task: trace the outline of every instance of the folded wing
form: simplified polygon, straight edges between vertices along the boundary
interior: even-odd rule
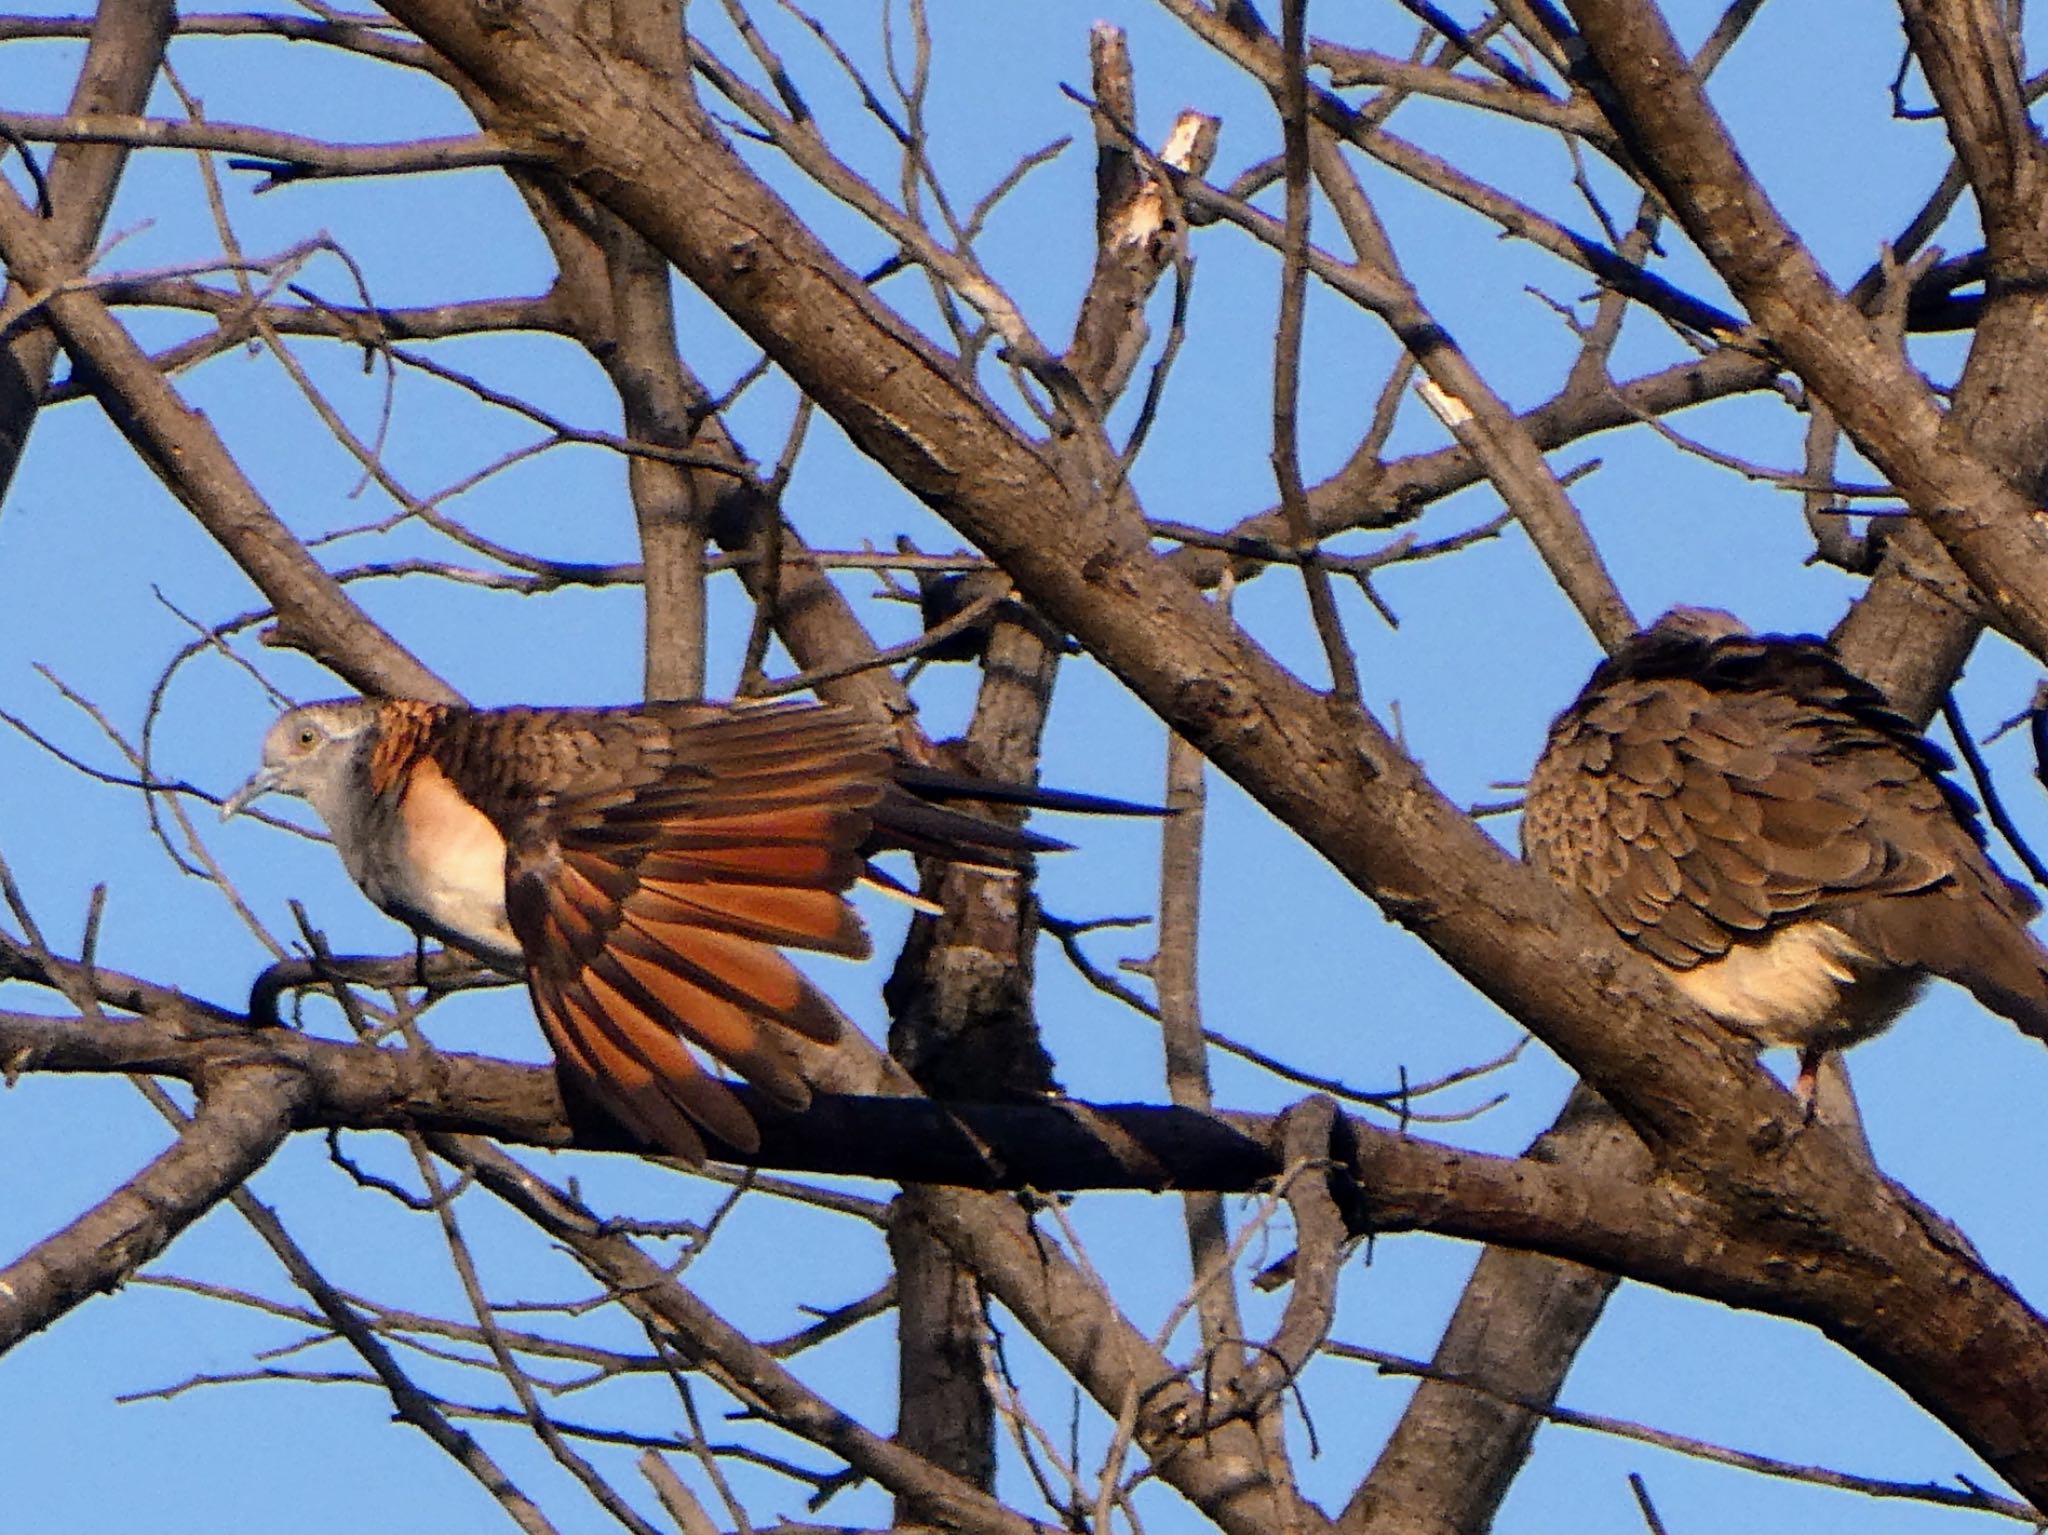
[[[1866,964],[1951,978],[2030,1032],[2048,1039],[2048,969],[2024,925],[2037,908],[2028,893],[2004,879],[1985,853],[1973,803],[1945,777],[1949,760],[1816,641],[1730,636],[1708,643],[1651,630],[1602,668],[1557,723],[1530,785],[1522,836],[1530,860],[1591,900],[1622,936],[1672,969],[1685,973],[1809,919],[1845,934]]]

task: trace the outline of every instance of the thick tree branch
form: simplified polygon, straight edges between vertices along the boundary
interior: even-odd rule
[[[402,36],[388,23],[379,25],[337,16],[324,17],[247,13],[189,14],[177,18],[176,33],[182,36],[229,37],[271,37],[288,40],[317,42],[393,64],[433,72],[437,62],[423,45]],[[0,17],[0,41],[71,38],[86,34],[89,25],[73,17]],[[139,99],[126,111],[139,115],[145,103]]]
[[[1532,443],[1544,452],[1695,405],[1769,387],[1779,371],[1775,363],[1732,349],[1722,349],[1703,358],[1595,391],[1570,388],[1518,418]],[[1315,532],[1326,539],[1346,530],[1396,527],[1414,520],[1424,508],[1488,477],[1486,462],[1468,446],[1452,446],[1384,462],[1368,451],[1355,457],[1330,478],[1308,488],[1305,497]],[[1201,585],[1214,586],[1229,557],[1206,549],[1185,548],[1168,557],[1170,565]],[[1275,542],[1285,535],[1278,508],[1270,508],[1235,523],[1221,535]]]
[[[1052,1535],[1052,1531],[1017,1514],[989,1494],[962,1481],[869,1428],[809,1389],[793,1372],[728,1322],[629,1239],[607,1230],[605,1222],[491,1146],[450,1137],[437,1139],[434,1148],[566,1247],[638,1315],[672,1335],[684,1356],[696,1367],[707,1368],[723,1386],[785,1428],[824,1447],[943,1526],[974,1535]]]
[[[170,0],[132,0],[101,5],[91,28],[91,39],[70,104],[72,115],[138,113],[145,104],[176,17]],[[96,245],[127,155],[116,145],[65,144],[53,154],[46,178],[52,203],[54,243],[69,260],[81,263]],[[0,360],[0,500],[4,498],[20,460],[37,410],[45,395],[58,340],[48,327],[30,327],[6,336]],[[21,277],[10,269],[0,312],[8,312],[23,298]]]
[[[31,142],[204,150],[260,157],[274,182],[336,177],[417,174],[536,162],[546,158],[541,152],[501,143],[487,136],[455,139],[417,139],[388,144],[341,145],[244,125],[207,122],[199,123],[107,114],[55,116],[25,113],[0,113],[0,126]]]
[[[1955,151],[1976,199],[1995,267],[2001,251],[2012,253],[2039,233],[2044,172],[2048,172],[2040,139],[2030,119],[2014,43],[2003,8],[1992,0],[1902,0],[1900,11],[1911,48],[1939,105]]]
[[[280,334],[318,336],[364,346],[507,331],[530,331],[560,334],[567,329],[563,303],[554,292],[528,297],[466,300],[439,305],[365,308],[313,300],[297,303],[273,302],[252,306],[246,295],[184,277],[110,277],[94,281],[94,289],[110,307],[158,307],[212,315],[238,340],[247,338],[254,315]]]
[[[95,293],[73,286],[77,262],[65,259],[37,218],[7,184],[0,183],[0,256],[15,283],[31,295],[31,305],[47,315],[79,370],[90,374],[99,403],[144,461],[261,589],[277,611],[290,639],[365,692],[453,701],[457,695],[355,604],[268,507],[204,416],[188,408]],[[25,310],[17,305],[5,318],[19,324]]]
[[[1985,599],[2035,655],[2048,657],[2048,535],[2029,500],[1949,426],[1932,394],[1895,344],[1889,344],[1831,283],[1750,172],[1656,9],[1640,0],[1567,0],[1598,73],[1591,82],[1630,148],[1691,236],[1777,350],[1941,540]]]
[[[310,1101],[310,1081],[290,1068],[251,1063],[207,1075],[198,1109],[174,1145],[118,1190],[76,1220],[0,1270],[0,1354],[49,1325],[94,1294],[112,1290],[165,1249],[176,1236],[232,1192],[269,1159],[290,1133],[296,1114]],[[0,1047],[0,1059],[15,1053]]]
[[[1423,1230],[1553,1253],[1684,1291],[1795,1316],[1846,1279],[1782,1274],[1786,1252],[1770,1210],[1717,1210],[1712,1197],[1677,1180],[1646,1180],[1637,1166],[1594,1172],[1543,1161],[1473,1154],[1345,1118],[1331,1153],[1358,1185],[1355,1230]],[[761,1124],[764,1145],[752,1164],[784,1171],[835,1173],[967,1190],[1254,1189],[1285,1172],[1284,1116],[1072,1101],[987,1103],[822,1094],[804,1114],[791,1115],[739,1084],[734,1088]],[[102,1020],[0,1012],[0,1059],[16,1072],[141,1073],[200,1083],[259,1067],[303,1077],[307,1086],[295,1099],[295,1128],[451,1132],[558,1149],[644,1153],[644,1146],[611,1121],[568,1113],[549,1069],[461,1054],[422,1055],[325,1040],[282,1029],[228,1030],[202,1021]]]
[[[990,1293],[1030,1326],[1034,1335],[1106,1412],[1121,1420],[1135,1410],[1134,1439],[1165,1479],[1229,1535],[1266,1535],[1276,1529],[1297,1529],[1308,1535],[1325,1535],[1328,1521],[1287,1482],[1285,1466],[1269,1463],[1259,1435],[1246,1423],[1232,1422],[1204,1433],[1204,1394],[1119,1313],[1099,1285],[1037,1227],[1018,1201],[957,1189],[929,1190],[923,1207],[934,1229],[961,1262],[981,1275]],[[1273,1176],[1282,1170],[1277,1152],[1266,1149]]]
[[[1511,1403],[1551,1403],[1618,1281],[1615,1275],[1523,1250],[1491,1245],[1481,1257],[1433,1356],[1433,1368],[1495,1388],[1493,1396],[1432,1379],[1422,1382],[1371,1470],[1354,1491],[1338,1523],[1341,1535],[1411,1535],[1488,1530],[1528,1454],[1540,1420],[1534,1412]],[[1646,1173],[1648,1160],[1641,1145],[1591,1093],[1579,1087],[1557,1123],[1530,1148],[1529,1157],[1582,1169],[1597,1178],[1633,1181]]]

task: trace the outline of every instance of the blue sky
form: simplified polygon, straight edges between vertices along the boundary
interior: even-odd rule
[[[244,1369],[296,1327],[139,1283],[86,1305],[0,1364],[0,1475],[14,1528],[68,1532],[145,1519],[162,1531],[490,1527],[489,1502],[366,1388],[244,1383],[117,1407],[115,1396]],[[44,665],[133,733],[191,615],[218,623],[259,599],[88,404],[48,412],[0,516],[0,706],[106,766],[111,751],[33,670]],[[1205,888],[1204,1009],[1212,1028],[1362,1086],[1428,1078],[1507,1049],[1520,1031],[1221,781],[1216,784]],[[971,204],[1023,153],[1074,136],[992,220],[983,255],[1055,346],[1067,335],[1091,255],[1092,149],[1060,82],[1086,85],[1088,24],[1100,14],[1130,27],[1145,132],[1192,106],[1223,118],[1219,183],[1277,145],[1266,100],[1166,18],[1130,2],[945,9],[937,19],[934,152],[958,204]],[[1563,1393],[1567,1404],[1796,1460],[1904,1479],[1989,1474],[1892,1388],[1806,1329],[1632,1286],[1622,1289]],[[1398,630],[1343,593],[1367,696],[1454,799],[1488,801],[1524,772],[1596,650],[1518,533],[1381,578]],[[1926,195],[1946,162],[1939,124],[1888,121],[1898,28],[1866,8],[1766,7],[1715,83],[1749,161],[1834,276],[1853,278]],[[1958,1222],[2024,1294],[2048,1293],[2038,1194],[2048,1061],[2008,1027],[1943,989],[1853,1061],[1880,1164]],[[1559,468],[1600,463],[1572,492],[1639,617],[1681,600],[1731,607],[1760,629],[1826,629],[1858,589],[1838,572],[1808,566],[1797,501],[1634,432],[1563,449]],[[54,946],[73,948],[93,885],[109,886],[101,960],[234,1004],[265,957],[214,891],[171,868],[131,794],[93,785],[0,731],[0,846]],[[1199,233],[1191,333],[1134,481],[1151,515],[1223,528],[1273,499],[1265,439],[1277,272],[1265,253],[1220,226]],[[322,231],[347,248],[382,304],[540,292],[548,256],[501,179],[478,171],[409,181],[301,185],[263,196],[229,175],[226,205],[247,251],[270,255]],[[524,598],[409,580],[356,587],[359,601],[478,702],[627,700],[640,680],[638,607],[631,591]],[[1368,182],[1421,295],[1511,403],[1527,408],[1558,388],[1573,338],[1524,285],[1576,302],[1589,282],[1433,197],[1373,171]],[[1502,1529],[1640,1530],[1624,1476],[1641,1470],[1674,1530],[1751,1519],[1932,1532],[1971,1517],[1775,1483],[1586,1434],[1548,1428],[1503,1514]],[[440,89],[301,45],[189,39],[172,61],[209,116],[355,143],[467,130],[465,114]],[[14,1255],[129,1176],[168,1136],[127,1084],[29,1075],[0,1098],[0,1255]],[[179,380],[283,517],[310,536],[388,516],[269,357],[236,351]],[[340,1285],[397,1304],[460,1315],[462,1303],[431,1225],[357,1191],[302,1137],[253,1184]],[[777,1333],[880,1282],[884,1257],[872,1233],[748,1198],[689,1280],[737,1323]],[[568,559],[633,557],[622,467],[600,449],[566,448],[484,483],[452,508],[488,536]],[[301,897],[338,950],[396,950],[402,936],[354,893],[325,848],[249,823],[200,830],[274,932]],[[1382,1240],[1347,1271],[1338,1337],[1426,1356],[1474,1259],[1470,1248],[1420,1237]],[[1040,957],[1042,1022],[1069,1091],[1103,1100],[1158,1097],[1158,1046],[1147,1023],[1095,997],[1050,949]],[[1158,795],[1160,734],[1097,667],[1069,665],[1048,748],[1046,780],[1141,799]],[[1394,354],[1377,324],[1321,297],[1312,305],[1302,434],[1308,477],[1327,475],[1356,442]],[[907,531],[929,550],[958,540],[820,424],[790,485],[789,513],[813,544],[841,548]],[[179,673],[159,727],[160,771],[223,791],[247,774],[270,707],[245,676],[207,658]],[[399,378],[385,460],[416,494],[444,488],[533,436],[529,427],[414,374]],[[189,157],[159,152],[134,159],[99,271],[154,270],[218,253]],[[1140,1325],[1155,1325],[1181,1293],[1179,1214],[1167,1200],[1126,1195],[1078,1199],[1071,1216]],[[1393,128],[1587,229],[1563,152],[1542,135],[1413,103]],[[615,430],[617,409],[597,369],[565,343],[501,336],[435,346],[432,355],[582,424]],[[1407,1385],[1326,1360],[1303,1383],[1323,1449],[1302,1476],[1328,1504],[1341,1500],[1407,1397]],[[1152,831],[1090,823],[1043,873],[1046,907],[1065,917],[1145,913],[1155,901]],[[1444,1135],[1483,1151],[1516,1150],[1556,1113],[1566,1075],[1539,1047],[1463,1103],[1506,1089],[1501,1107]],[[496,1296],[583,1298],[582,1274],[475,1198],[464,1201]],[[293,1298],[271,1258],[222,1210],[147,1270]],[[540,1158],[601,1203],[702,1217],[723,1191],[607,1158]],[[893,187],[888,145],[783,18],[764,16],[845,156]],[[1722,450],[1790,468],[1803,421],[1769,397],[1697,409],[1673,424]],[[886,1320],[812,1355],[806,1373],[852,1412],[888,1414],[893,1353]],[[443,1048],[543,1058],[524,1000],[511,991],[447,1003],[429,1021]],[[1272,573],[1239,594],[1241,620],[1305,675],[1321,676],[1297,581]],[[0,47],[0,108],[61,111],[80,51],[70,43]],[[2022,705],[2035,669],[1994,640],[1972,661],[1961,702],[1979,732]],[[293,348],[356,431],[375,431],[384,384],[340,347]],[[607,1527],[516,1430],[479,1431],[569,1531]],[[706,304],[684,293],[678,323],[691,364],[717,388],[751,364],[752,351]],[[818,969],[854,1018],[882,1029],[879,985],[902,915],[871,903],[882,963]],[[737,406],[732,423],[756,458],[773,460],[793,411],[788,387],[768,379]],[[889,246],[775,167],[778,184],[863,269]],[[1412,35],[1398,12],[1320,6],[1311,24],[1401,52]],[[1230,1060],[1215,1065],[1220,1103],[1277,1109],[1294,1091]],[[716,690],[730,689],[746,628],[743,604],[722,586],[712,655]],[[449,553],[433,535],[410,530],[333,545],[335,562]],[[240,650],[297,697],[340,691],[305,661],[243,641]],[[660,1414],[645,1385],[615,1385],[561,1409],[584,1420]],[[962,721],[968,679],[936,668],[918,695],[935,735]],[[1679,359],[1669,334],[1637,318],[1616,358],[1623,376]],[[1990,750],[2016,814],[2043,831],[2020,741]],[[1485,522],[1499,505],[1483,486],[1429,510],[1422,538]],[[743,1473],[758,1515],[802,1513],[791,1484]],[[1411,397],[1391,451],[1437,446],[1442,430]],[[1666,275],[1719,303],[1727,299],[1674,236]],[[355,296],[340,262],[318,257],[301,281],[339,303]],[[391,1139],[356,1137],[350,1151],[392,1177],[410,1165]],[[1067,1398],[1012,1332],[1028,1380],[1063,1424]],[[914,609],[862,602],[885,641],[912,633]],[[128,316],[151,346],[193,333],[182,316]],[[844,41],[874,58],[873,9],[845,7]],[[930,318],[917,278],[883,289],[916,320]],[[1094,939],[1101,963],[1148,951],[1143,936]],[[1674,20],[1696,42],[1719,8],[1685,3]],[[825,1511],[851,1523],[883,1509],[866,1490]],[[1184,1507],[1150,1504],[1153,1529],[1190,1527]],[[630,1345],[631,1331],[601,1314],[583,1332]],[[1620,218],[1633,214],[1616,177],[1596,178]],[[702,4],[691,17],[724,50],[723,22]],[[640,1497],[624,1452],[596,1453]],[[1950,367],[1953,342],[1931,342],[1922,363]]]

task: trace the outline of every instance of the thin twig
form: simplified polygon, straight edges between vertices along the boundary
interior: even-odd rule
[[[1311,552],[1315,543],[1301,475],[1298,437],[1300,376],[1310,214],[1308,105],[1305,15],[1307,0],[1282,0],[1282,27],[1286,74],[1281,96],[1286,172],[1286,217],[1279,324],[1275,348],[1272,462],[1290,538],[1298,552]],[[1344,631],[1327,573],[1314,561],[1304,560],[1300,567],[1311,613],[1330,670],[1332,697],[1342,705],[1354,708],[1360,699],[1355,657]]]
[[[1988,817],[2027,870],[2036,885],[2048,890],[2048,868],[2034,852],[2007,811],[1986,764],[1962,717],[1952,692],[1943,696],[1941,710],[1944,722],[1967,768]]]
[[[2040,1516],[2030,1505],[1992,1495],[1974,1486],[1956,1490],[1937,1483],[1912,1483],[1874,1478],[1759,1455],[1668,1432],[1628,1420],[1570,1409],[1500,1391],[1479,1378],[1364,1345],[1334,1341],[1324,1344],[1323,1355],[1375,1364],[1383,1373],[1440,1381],[1475,1391],[1560,1426],[1583,1429],[1654,1446],[1698,1459],[1777,1478],[1833,1488],[1878,1498],[1908,1500],[1986,1512],[2038,1526]]]

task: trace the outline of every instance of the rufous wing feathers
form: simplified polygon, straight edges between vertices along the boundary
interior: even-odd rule
[[[840,1021],[782,953],[784,946],[865,957],[868,938],[842,894],[865,867],[860,851],[891,767],[876,733],[833,711],[794,710],[716,717],[675,730],[673,759],[657,782],[629,791],[613,788],[584,800],[560,796],[508,841],[507,910],[529,960],[528,977],[537,1011],[564,1068],[635,1132],[679,1155],[701,1162],[706,1152],[698,1126],[742,1152],[758,1149],[758,1129],[730,1091],[691,1055],[692,1043],[788,1108],[807,1105],[810,1094],[791,1053],[794,1037],[829,1043]]]
[[[865,958],[869,940],[843,892],[868,871],[867,856],[888,847],[1012,870],[1063,843],[938,802],[961,799],[1113,814],[1159,814],[1150,807],[979,780],[907,763],[889,751],[887,731],[846,710],[800,705],[720,711],[689,706],[558,714],[516,709],[464,716],[443,725],[436,758],[506,838],[506,914],[524,952],[535,1007],[564,1070],[641,1137],[695,1161],[706,1155],[701,1129],[743,1152],[758,1148],[758,1129],[729,1089],[690,1053],[692,1044],[786,1107],[803,1108],[810,1094],[794,1055],[799,1041],[831,1042],[841,1021],[780,951],[787,947]]]

